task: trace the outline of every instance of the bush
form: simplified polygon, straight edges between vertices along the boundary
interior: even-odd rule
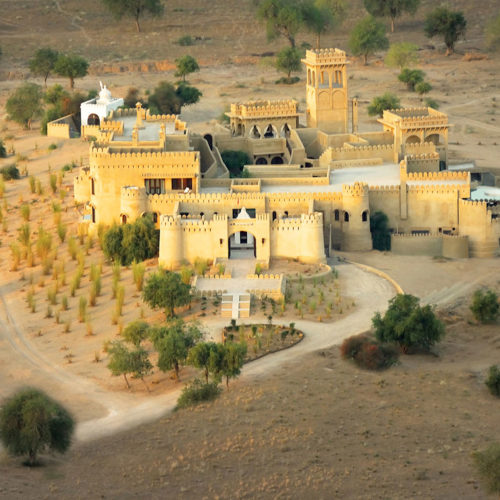
[[[495,396],[500,397],[500,365],[494,365],[489,368],[488,376],[485,383],[489,390],[491,394]]]
[[[69,448],[74,427],[74,422],[71,416],[64,408],[41,391],[31,388],[24,388],[5,401],[0,410],[0,438],[9,453],[16,456],[28,455],[28,465],[36,465],[38,453],[42,452],[48,449],[63,453]]]
[[[439,103],[434,99],[427,97],[424,101],[425,106],[430,107],[436,110],[440,109],[439,108]]]
[[[55,143],[51,143],[48,147],[48,150],[51,151],[57,149],[57,145]]]
[[[198,404],[207,401],[211,401],[217,398],[222,391],[217,382],[212,382],[206,383],[199,379],[196,379],[186,386],[183,390],[177,402],[177,408],[184,408]]]
[[[495,322],[498,316],[500,307],[498,301],[498,295],[492,290],[476,290],[473,295],[473,299],[470,308],[476,320],[482,323]]]
[[[416,85],[424,81],[425,74],[422,70],[414,69],[404,68],[398,76],[398,80],[406,84],[408,89],[408,90],[415,91]]]
[[[222,159],[229,171],[231,177],[237,177],[241,176],[244,166],[251,163],[250,159],[246,152],[237,150],[228,150],[221,153]]]
[[[430,83],[423,81],[418,83],[415,86],[415,90],[419,95],[423,95],[430,92],[432,89],[432,87]]]
[[[374,328],[377,340],[383,343],[388,342],[390,343],[395,342],[399,344],[402,350],[406,353],[414,349],[418,349],[427,350],[444,336],[445,330],[443,323],[437,318],[431,306],[420,306],[418,297],[408,294],[399,294],[390,300],[388,309],[383,318],[378,311],[372,319],[372,323]]]
[[[396,363],[398,359],[398,351],[391,345],[381,344],[370,338],[366,335],[362,334],[345,339],[340,348],[342,359],[352,359],[359,367],[370,370],[380,370],[388,368]]]
[[[103,236],[103,251],[107,257],[123,265],[130,265],[133,261],[140,262],[153,257],[157,255],[159,247],[159,232],[155,227],[152,216],[148,216],[137,219],[133,224],[115,225],[110,228]]]
[[[500,443],[492,443],[484,452],[476,452],[473,456],[475,464],[486,486],[491,493],[500,493]]]
[[[388,226],[388,218],[386,214],[380,211],[374,212],[374,214],[370,216],[370,229],[372,237],[373,248],[381,251],[390,250],[391,246],[391,237],[390,232]]]
[[[194,41],[192,37],[189,35],[184,35],[177,40],[177,43],[181,46],[190,46],[194,45]]]
[[[18,169],[15,165],[9,165],[0,169],[0,172],[4,180],[10,180],[19,179],[20,177],[20,173]]]
[[[396,109],[400,107],[400,102],[399,98],[391,93],[387,92],[381,96],[375,97],[372,101],[368,107],[368,112],[369,116],[373,116],[377,115],[381,117],[383,116],[383,111],[385,110]]]
[[[2,140],[0,138],[0,158],[6,158],[7,156],[7,152],[4,144]]]

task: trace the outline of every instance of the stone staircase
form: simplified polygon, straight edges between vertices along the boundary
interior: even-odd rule
[[[250,300],[251,302],[250,294],[246,293],[235,293],[231,294],[223,294],[221,304],[221,316],[233,319],[244,318],[248,318],[250,315]]]

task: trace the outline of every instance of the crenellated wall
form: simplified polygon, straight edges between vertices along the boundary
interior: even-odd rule
[[[391,234],[391,249],[395,254],[404,255],[415,255],[440,256],[447,258],[468,258],[469,254],[468,248],[469,244],[468,237],[464,236],[439,234],[396,234]]]

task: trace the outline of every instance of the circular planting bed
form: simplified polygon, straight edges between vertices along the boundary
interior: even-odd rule
[[[229,325],[223,329],[222,336],[223,342],[228,341],[244,343],[247,345],[247,353],[245,358],[245,362],[249,362],[269,354],[292,347],[301,341],[304,337],[304,333],[294,327],[293,322],[289,325],[255,324]]]

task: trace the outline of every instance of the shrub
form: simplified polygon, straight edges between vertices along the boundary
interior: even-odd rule
[[[414,69],[404,68],[398,76],[399,81],[404,82],[407,86],[408,90],[415,91],[416,85],[424,81],[425,74],[422,70]]]
[[[487,449],[481,452],[476,452],[473,456],[475,464],[486,486],[491,493],[500,493],[500,443],[491,443]]]
[[[246,152],[242,151],[234,150],[228,150],[221,153],[222,160],[228,169],[231,177],[239,177],[242,173],[244,166],[251,163],[250,159]]]
[[[0,172],[4,180],[15,180],[20,178],[20,173],[18,169],[15,165],[10,165],[0,168]]]
[[[386,65],[392,67],[397,67],[401,70],[406,67],[409,67],[418,61],[417,53],[418,46],[412,43],[406,42],[392,43],[386,55],[385,62]]]
[[[470,308],[476,320],[482,323],[495,322],[498,316],[500,307],[498,301],[498,295],[492,290],[476,290],[473,295],[473,299]]]
[[[379,115],[378,116],[382,117],[384,110],[396,109],[400,107],[400,101],[398,97],[386,91],[382,96],[375,97],[372,101],[368,107],[368,114],[371,116]]]
[[[204,276],[209,266],[208,265],[207,259],[197,258],[196,258],[194,263],[194,267],[196,274],[200,276]]]
[[[490,366],[487,379],[486,378],[485,383],[489,390],[491,394],[495,396],[500,397],[500,365],[494,365]]]
[[[363,334],[346,338],[340,348],[342,359],[352,359],[359,367],[370,370],[379,370],[386,369],[395,364],[398,359],[398,353],[394,346],[386,344],[381,344]]]
[[[144,264],[142,263],[138,263],[134,262],[132,265],[133,276],[134,282],[136,286],[137,291],[142,291],[143,287],[144,277],[146,269]]]
[[[218,397],[222,390],[216,382],[212,382],[206,383],[199,379],[196,379],[186,386],[183,390],[177,402],[177,408],[184,408],[201,403],[202,402],[214,400]]]
[[[424,99],[424,102],[425,106],[430,107],[436,110],[440,107],[438,102],[436,100],[429,97],[428,97]]]
[[[191,46],[194,44],[194,40],[193,39],[190,35],[182,35],[177,41],[177,43],[181,46]]]
[[[31,466],[36,464],[38,454],[48,449],[63,453],[69,448],[74,428],[74,421],[66,409],[39,390],[31,388],[24,388],[5,401],[0,409],[0,438],[9,453],[16,456],[29,455],[27,464]]]
[[[57,149],[57,145],[55,143],[51,143],[48,147],[48,150],[51,151]]]
[[[408,294],[399,294],[390,300],[388,309],[383,318],[378,311],[372,319],[372,323],[375,331],[376,337],[379,342],[395,342],[399,344],[404,353],[412,349],[418,349],[427,350],[444,336],[445,330],[443,323],[436,317],[431,305],[420,306],[418,297]]]
[[[391,246],[391,237],[388,225],[388,218],[386,214],[380,211],[376,211],[373,215],[370,216],[370,229],[372,237],[373,248],[381,251],[390,250]]]
[[[2,140],[0,138],[0,158],[6,158],[7,156],[7,152],[4,144]]]

